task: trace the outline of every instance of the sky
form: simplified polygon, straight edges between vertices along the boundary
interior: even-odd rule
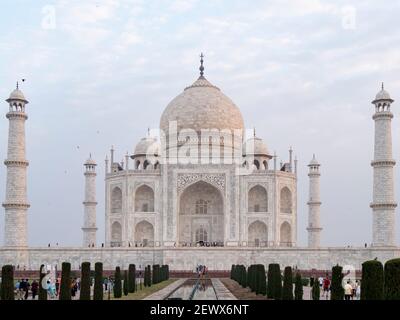
[[[321,165],[321,201],[322,246],[362,245],[372,241],[372,167],[374,130],[372,101],[383,82],[394,100],[400,90],[400,29],[398,25],[400,2],[388,0],[384,4],[373,0],[355,1],[283,0],[261,1],[215,0],[211,1],[183,0],[142,0],[55,1],[1,0],[0,5],[0,99],[6,100],[18,80],[27,79],[20,87],[28,100],[26,130],[28,169],[28,197],[31,207],[28,212],[29,245],[36,246],[58,243],[67,246],[81,246],[82,238],[84,184],[83,165],[89,154],[98,162],[97,195],[98,243],[104,242],[104,160],[113,144],[117,160],[122,160],[126,152],[132,153],[136,143],[147,133],[147,128],[158,128],[160,116],[168,103],[198,77],[199,53],[205,53],[205,76],[235,102],[242,112],[247,129],[256,128],[257,135],[284,161],[288,159],[288,150],[291,145],[298,159],[298,245],[307,245],[308,185],[307,166],[314,152]],[[394,159],[400,159],[400,109],[395,101],[392,108],[394,115],[392,126]],[[6,159],[8,122],[5,116],[9,106],[3,100],[1,109],[4,116],[0,123],[0,158]],[[0,200],[5,199],[6,166],[0,166]],[[400,187],[400,171],[395,168],[396,200]],[[4,210],[0,220],[0,239],[4,238]],[[399,244],[400,223],[397,222],[397,240]]]

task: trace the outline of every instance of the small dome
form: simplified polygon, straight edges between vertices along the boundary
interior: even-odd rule
[[[91,154],[90,156],[86,161],[84,165],[97,165],[95,161],[91,158]]]
[[[380,100],[387,100],[392,102],[395,100],[391,99],[390,95],[384,88],[383,82],[382,85],[381,89],[376,95],[375,100],[371,103],[374,103]]]
[[[318,166],[320,165],[318,161],[316,159],[314,154],[313,157],[309,164],[309,166]]]
[[[269,153],[268,149],[266,145],[261,138],[255,137],[253,137],[249,139],[243,144],[243,155],[261,155],[271,157]]]
[[[26,102],[24,103],[28,103],[28,102],[25,97],[21,90],[20,90],[17,88],[11,92],[10,97],[5,101],[9,102],[13,100],[18,100]]]
[[[152,155],[159,155],[160,150],[160,146],[159,143],[155,137],[153,137],[147,136],[149,137],[142,138],[138,144],[136,146],[134,152],[134,156],[147,155],[147,154]]]

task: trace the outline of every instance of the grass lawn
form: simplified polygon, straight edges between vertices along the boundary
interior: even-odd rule
[[[142,287],[142,290],[139,290],[133,293],[129,293],[126,297],[123,293],[122,297],[117,299],[113,297],[113,293],[111,293],[111,300],[140,300],[155,292],[160,290],[169,285],[177,280],[178,279],[171,279],[164,281],[155,285],[153,285],[150,287]],[[105,291],[104,300],[108,300],[108,293],[106,292]]]

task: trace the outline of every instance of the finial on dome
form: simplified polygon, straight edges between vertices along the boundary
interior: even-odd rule
[[[384,89],[384,82],[382,82],[381,87],[383,91]]]
[[[200,61],[200,69],[199,67],[200,73],[200,77],[203,77],[204,73],[204,68],[203,64],[204,60],[203,61],[204,55],[205,54],[201,53],[200,58],[201,58]]]
[[[19,82],[17,80],[16,87],[17,91],[19,88]]]
[[[254,139],[256,136],[256,130],[254,126],[253,128],[253,133]]]
[[[150,128],[148,126],[147,135],[150,136]]]

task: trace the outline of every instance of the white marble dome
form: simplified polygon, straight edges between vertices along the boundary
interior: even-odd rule
[[[377,93],[375,100],[391,100],[390,94],[385,90],[383,89]]]
[[[243,155],[259,155],[268,156],[270,155],[268,149],[266,145],[262,139],[257,137],[253,137],[249,139],[243,144]]]
[[[11,93],[8,99],[7,100],[8,102],[12,100],[18,100],[26,102],[24,103],[28,103],[28,102],[25,97],[21,90],[20,90],[17,88],[16,87]]]
[[[136,146],[134,152],[134,156],[146,155],[149,154],[154,155],[158,155],[160,150],[160,147],[158,142],[156,138],[154,137],[149,136],[142,138]]]
[[[190,129],[195,130],[198,134],[203,129],[231,129],[244,129],[243,117],[239,109],[227,96],[222,93],[220,89],[213,85],[201,75],[198,80],[188,87],[179,95],[170,102],[162,114],[160,122],[160,129],[168,136],[169,123],[172,121],[177,121],[178,134],[182,129]]]

